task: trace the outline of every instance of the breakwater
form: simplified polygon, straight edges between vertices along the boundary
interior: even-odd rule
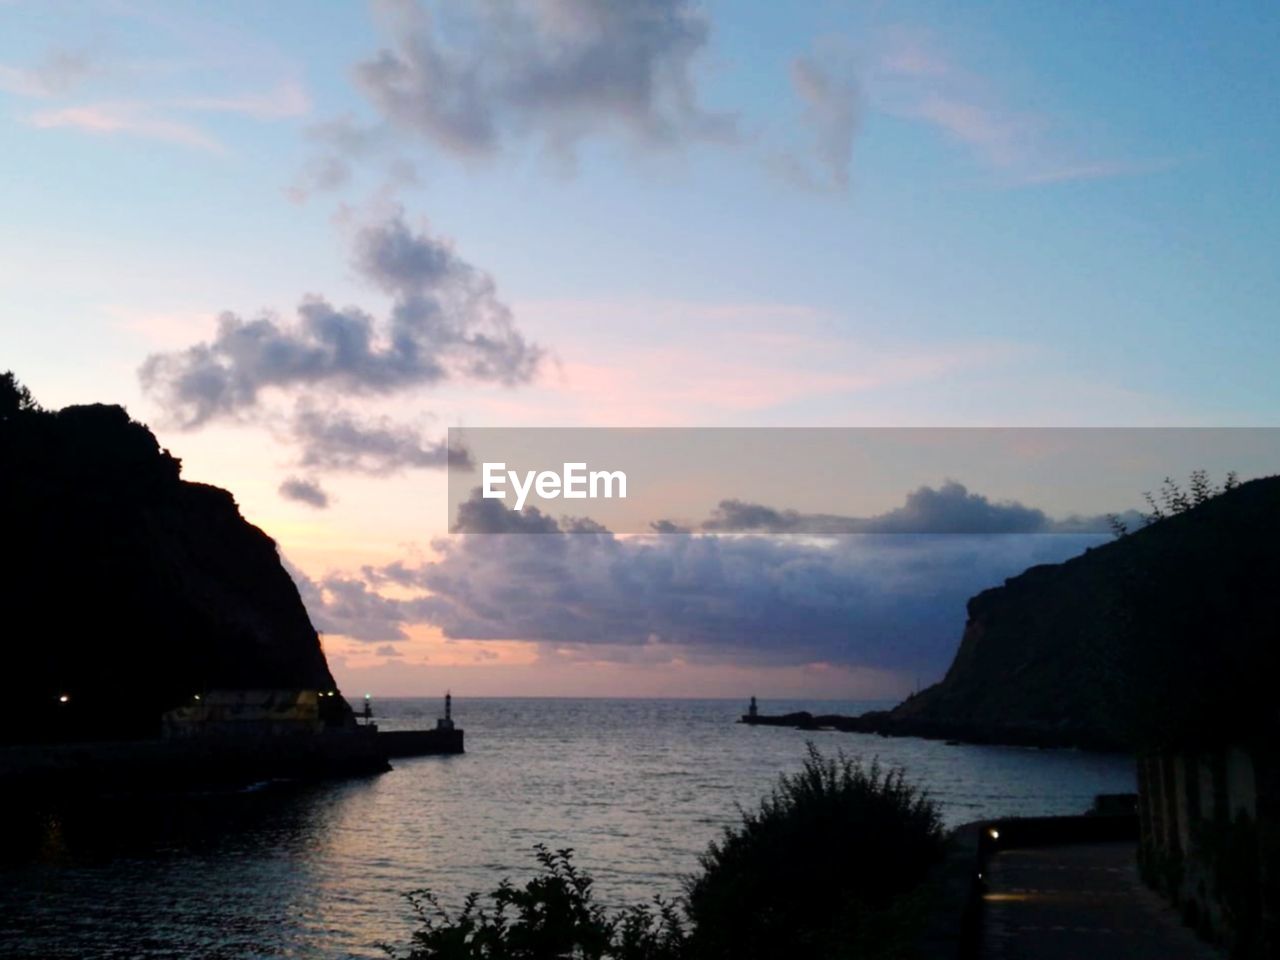
[[[378,731],[377,736],[379,747],[387,758],[397,758],[426,755],[459,754],[464,753],[464,731],[459,728],[400,731]]]
[[[236,786],[271,780],[316,780],[377,774],[391,770],[390,758],[463,753],[463,729],[383,732],[357,727],[308,735],[232,735],[120,741],[12,745],[0,747],[0,791],[37,795],[58,794],[67,791],[113,793],[178,791],[196,788]]]
[[[1002,724],[954,719],[939,719],[898,715],[896,711],[873,711],[858,715],[812,714],[806,710],[774,716],[744,714],[738,722],[754,726],[774,726],[816,731],[825,730],[875,734],[888,737],[911,737],[971,744],[1085,749],[1101,752],[1125,752],[1125,747],[1118,739],[1077,729],[1033,724]]]

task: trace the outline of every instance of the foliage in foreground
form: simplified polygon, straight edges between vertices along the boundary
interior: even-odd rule
[[[675,907],[655,897],[653,905],[636,905],[611,915],[593,898],[593,878],[573,865],[571,848],[552,852],[541,843],[534,848],[542,872],[520,889],[505,880],[488,895],[486,906],[477,893],[470,894],[457,914],[448,912],[429,889],[408,894],[421,923],[408,954],[387,953],[410,960],[553,960],[560,957],[576,960],[675,960],[685,956],[686,935]]]
[[[784,776],[756,811],[746,811],[702,857],[702,871],[687,881],[683,909],[659,900],[609,914],[594,898],[592,877],[574,867],[570,851],[536,847],[541,873],[520,889],[505,881],[485,898],[473,893],[456,914],[445,910],[429,890],[409,895],[421,922],[407,954],[389,953],[410,960],[676,960],[899,957],[921,916],[921,880],[942,851],[943,835],[937,807],[897,771],[864,765],[841,754],[827,759],[812,744],[801,772]]]
[[[841,754],[827,759],[811,744],[803,769],[783,778],[756,812],[743,812],[741,824],[729,830],[702,858],[703,872],[688,882],[687,905],[695,956],[749,958],[862,956],[895,933],[884,922],[905,910],[903,898],[919,887],[929,868],[942,855],[943,833],[938,808],[897,769],[885,771],[876,763],[866,766]],[[850,947],[863,944],[856,954]]]

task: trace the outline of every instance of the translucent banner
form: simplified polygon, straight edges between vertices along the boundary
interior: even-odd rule
[[[456,533],[700,533],[788,535],[1106,533],[1185,508],[1233,484],[1280,472],[1280,428],[453,428],[449,433],[448,524]]]

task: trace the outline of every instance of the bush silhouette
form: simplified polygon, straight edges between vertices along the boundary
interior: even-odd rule
[[[896,769],[884,772],[875,761],[868,767],[842,753],[827,759],[811,744],[802,771],[783,778],[755,812],[743,812],[741,824],[730,829],[702,858],[703,872],[688,883],[687,894],[695,957],[749,959],[757,958],[845,956],[848,945],[869,939],[871,915],[901,908],[901,898],[915,890],[941,854],[943,834],[937,807]]]
[[[409,953],[403,955],[387,947],[388,955],[406,960],[550,960],[563,957],[578,960],[675,960],[683,956],[686,938],[675,908],[656,898],[653,906],[636,905],[610,916],[592,895],[593,878],[573,865],[571,849],[552,851],[541,844],[534,848],[542,872],[520,889],[505,880],[483,902],[479,894],[471,894],[457,913],[449,913],[429,889],[407,895],[422,924],[413,935]]]

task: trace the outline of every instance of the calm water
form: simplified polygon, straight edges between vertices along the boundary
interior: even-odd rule
[[[733,723],[745,704],[728,701],[487,699],[455,702],[455,717],[467,732],[467,755],[408,759],[380,777],[315,786],[279,785],[247,792],[154,800],[81,803],[28,820],[11,818],[0,866],[0,957],[378,957],[377,940],[402,943],[412,923],[401,894],[428,885],[452,903],[472,889],[490,889],[501,877],[529,875],[535,842],[576,848],[578,862],[596,875],[599,895],[611,902],[677,894],[681,876],[695,868],[697,855],[735,815],[735,804],[753,805],[781,772],[799,767],[806,741],[907,768],[909,777],[928,786],[952,824],[991,815],[1075,813],[1087,807],[1096,793],[1134,790],[1133,766],[1121,758],[1073,752],[945,745],[939,742],[747,727]],[[376,704],[384,730],[433,724],[439,701],[385,700]],[[762,711],[853,712],[881,705],[848,702],[761,701]]]

